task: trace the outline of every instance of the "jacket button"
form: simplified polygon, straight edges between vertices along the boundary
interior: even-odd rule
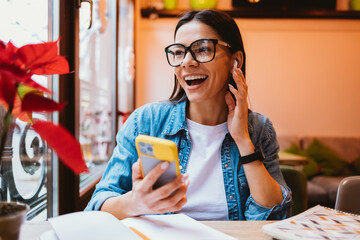
[[[233,195],[231,195],[229,196],[230,200],[233,200]]]
[[[179,166],[179,170],[182,170],[183,168],[180,164]]]
[[[224,168],[228,168],[228,164],[223,165],[226,167]]]

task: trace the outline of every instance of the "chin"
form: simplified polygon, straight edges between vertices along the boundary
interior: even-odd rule
[[[204,97],[197,96],[191,95],[187,95],[187,97],[189,101],[190,102],[194,103],[198,103],[203,101],[205,100]]]

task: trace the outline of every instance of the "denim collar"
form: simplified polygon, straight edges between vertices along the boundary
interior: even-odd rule
[[[177,134],[180,130],[186,130],[187,132],[186,115],[186,109],[187,101],[185,100],[181,102],[176,104],[175,104],[173,109],[171,110],[169,119],[170,119],[169,123],[165,128],[162,133],[165,135],[173,135]]]
[[[177,134],[180,130],[184,130],[186,131],[188,130],[186,122],[186,112],[187,100],[185,100],[181,102],[176,104],[170,113],[170,119],[169,123],[165,128],[162,133],[165,135],[173,135]],[[252,135],[254,130],[253,125],[253,119],[252,112],[250,109],[248,112],[249,115],[248,120],[248,128],[250,136]]]

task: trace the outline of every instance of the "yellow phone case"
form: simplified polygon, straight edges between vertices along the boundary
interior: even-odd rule
[[[167,161],[170,163],[169,167],[166,172],[161,175],[156,183],[155,182],[154,188],[159,187],[171,181],[180,175],[178,154],[177,147],[173,141],[156,137],[149,136],[145,135],[140,135],[136,137],[135,141],[138,154],[140,160],[140,164],[143,177],[154,167],[161,161]]]

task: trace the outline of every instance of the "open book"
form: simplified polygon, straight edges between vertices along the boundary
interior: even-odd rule
[[[333,240],[346,240],[344,239],[360,240],[360,216],[342,212],[329,208],[318,205],[288,219],[264,225],[262,228],[263,232],[275,238],[283,240]]]
[[[52,226],[53,230],[45,233],[40,236],[40,240],[77,240],[81,239],[94,240],[106,239],[107,240],[119,240],[160,240],[164,239],[179,240],[203,239],[210,240],[236,240],[232,237],[205,225],[183,214],[163,215],[148,215],[144,216],[127,218],[120,221],[110,213],[98,211],[90,211],[88,212],[76,212],[49,219]]]

